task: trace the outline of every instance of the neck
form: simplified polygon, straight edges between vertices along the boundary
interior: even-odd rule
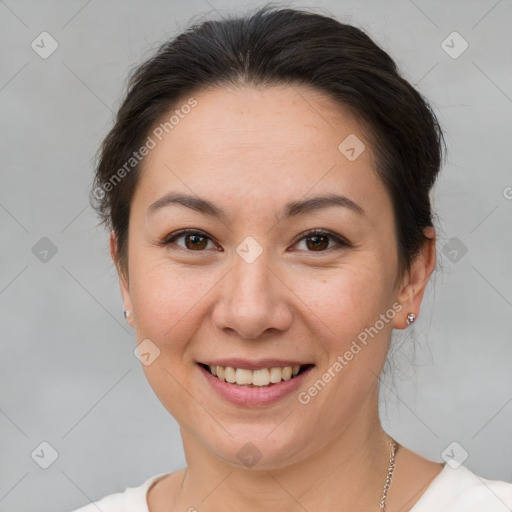
[[[228,463],[199,446],[195,439],[183,432],[182,436],[188,463],[184,478],[175,500],[176,509],[223,512],[230,510],[259,511],[264,509],[293,511],[320,510],[328,512],[353,510],[378,511],[389,463],[390,448],[388,435],[382,430],[378,416],[378,393],[374,393],[369,399],[367,406],[361,408],[354,420],[313,454],[293,464],[267,470],[251,468],[241,468]]]

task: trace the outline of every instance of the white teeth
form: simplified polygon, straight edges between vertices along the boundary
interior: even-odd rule
[[[252,373],[252,384],[256,386],[266,386],[270,383],[269,376],[269,370],[265,368],[266,369],[262,369],[254,370]]]
[[[244,386],[267,386],[271,383],[277,383],[289,380],[300,372],[300,365],[292,366],[265,368],[252,371],[247,369],[210,365],[209,367],[212,374],[217,377],[222,381]]]
[[[252,384],[252,371],[250,370],[237,368],[235,372],[235,376],[236,382],[239,385],[248,384]]]
[[[292,376],[292,367],[288,366],[282,369],[282,379],[285,380],[290,380]]]
[[[281,380],[282,373],[281,368],[275,367],[270,369],[270,382],[275,383],[279,383]]]
[[[232,383],[236,382],[236,372],[234,368],[232,367],[225,367],[224,370],[224,376],[226,381],[230,383]]]

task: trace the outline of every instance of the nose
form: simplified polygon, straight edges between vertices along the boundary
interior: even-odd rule
[[[219,295],[216,301],[212,315],[214,325],[221,330],[235,332],[239,338],[248,339],[264,339],[285,331],[290,327],[293,317],[291,310],[291,301],[292,293],[285,282],[269,264],[264,252],[255,261],[249,262],[240,257],[236,256],[234,265],[221,282],[218,291]]]

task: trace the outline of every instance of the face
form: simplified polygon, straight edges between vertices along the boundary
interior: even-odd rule
[[[240,450],[252,442],[261,454],[260,467],[277,468],[305,458],[317,452],[357,417],[367,416],[365,408],[375,407],[376,381],[384,363],[392,328],[403,324],[406,311],[398,312],[397,247],[391,200],[377,174],[369,142],[355,120],[320,93],[305,86],[232,89],[212,89],[193,95],[198,104],[147,154],[130,210],[127,281],[121,280],[124,305],[130,312],[137,339],[146,354],[145,375],[163,405],[179,422],[187,447],[241,466]],[[222,381],[204,368],[208,364],[258,372],[225,370],[225,378],[265,384],[272,376],[281,383],[245,386]],[[191,196],[193,201],[159,201],[168,194]],[[289,370],[270,369],[300,366],[299,374],[289,379]],[[310,202],[314,197],[339,196],[337,201]],[[199,198],[215,206],[196,202]],[[307,201],[302,207],[289,205]]]

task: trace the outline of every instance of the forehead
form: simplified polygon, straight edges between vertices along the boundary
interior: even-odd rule
[[[386,208],[389,204],[384,188],[375,172],[374,158],[361,126],[354,117],[319,91],[307,87],[289,86],[255,87],[209,89],[192,95],[196,106],[183,110],[171,127],[159,131],[161,137],[155,139],[156,145],[145,158],[136,196],[147,205],[169,190],[176,190],[211,198],[218,203],[222,200],[241,202],[238,206],[264,204],[273,199],[280,203],[299,198],[311,193],[341,192],[371,210],[379,206]],[[356,159],[349,159],[339,147],[346,139],[356,143],[357,152],[364,148]],[[190,98],[185,98],[162,117],[159,123],[165,123],[181,105],[186,105]],[[367,199],[373,197],[371,205]]]
[[[361,127],[349,112],[333,102],[321,92],[309,87],[293,85],[281,85],[269,87],[212,88],[193,95],[197,103],[172,131],[172,144],[177,149],[194,145],[194,135],[200,139],[200,146],[195,147],[196,153],[216,153],[231,151],[238,153],[256,151],[268,150],[274,157],[278,156],[288,160],[299,159],[301,154],[307,154],[309,158],[320,158],[322,154],[336,148],[344,134],[358,133],[362,136]]]

